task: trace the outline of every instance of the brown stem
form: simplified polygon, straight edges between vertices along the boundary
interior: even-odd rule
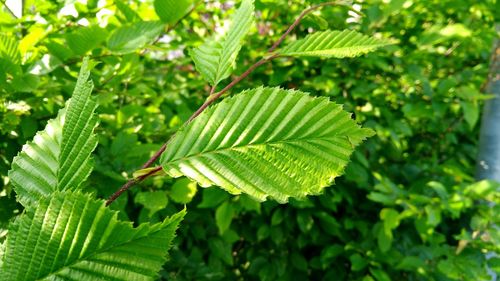
[[[151,175],[155,174],[156,173],[162,169],[162,167],[160,166],[143,175],[138,177],[139,178],[129,180],[126,184],[125,184],[116,192],[110,196],[106,202],[106,206],[108,206],[117,199],[120,195],[126,191],[136,183],[143,181],[145,179]]]
[[[209,106],[238,83],[250,74],[258,67],[275,58],[279,57],[278,53],[265,57],[264,57],[252,65],[243,73],[232,81],[220,91],[214,94],[216,87],[212,87],[210,91],[210,95],[207,101],[200,106],[183,125],[189,124],[192,120],[198,116]],[[306,15],[310,12],[321,7],[329,5],[341,5],[344,3],[338,2],[325,2],[311,7],[303,11],[299,16],[286,31],[272,46],[267,52],[272,53],[281,43],[285,38],[300,22],[304,17]],[[134,180],[130,180],[108,199],[106,205],[110,204],[124,192],[137,183],[143,180],[157,171],[146,174]],[[143,170],[148,167],[156,161],[166,149],[169,143],[175,135],[175,132],[169,139],[142,167]]]

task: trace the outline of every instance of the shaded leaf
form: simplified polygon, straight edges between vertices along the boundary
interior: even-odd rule
[[[154,0],[154,8],[156,13],[163,22],[170,24],[174,24],[178,21],[185,15],[186,15],[192,6],[193,0]]]

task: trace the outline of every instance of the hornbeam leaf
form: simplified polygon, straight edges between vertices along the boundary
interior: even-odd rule
[[[373,130],[361,128],[340,105],[331,102],[326,98],[314,98],[303,92],[273,88],[261,88],[243,92],[207,109],[190,123],[179,131],[169,144],[161,159],[161,165],[166,172],[173,177],[186,176],[196,181],[203,187],[217,185],[234,194],[244,192],[260,200],[265,200],[268,195],[280,202],[286,202],[289,197],[303,197],[309,194],[319,194],[325,186],[330,185],[335,177],[341,175],[355,147],[363,140],[373,134]]]
[[[167,252],[179,223],[183,218],[185,210],[158,224],[141,224],[135,229],[130,222],[122,222],[117,219],[117,213],[105,207],[104,201],[91,198],[90,195],[77,192],[63,191],[65,192],[55,192],[52,196],[42,199],[36,207],[29,208],[11,224],[5,245],[2,268],[0,268],[0,280],[10,281],[39,280],[154,280],[166,259]]]
[[[387,40],[370,37],[351,30],[337,31],[330,31],[316,32],[309,35],[304,38],[296,41],[287,46],[283,50],[278,52],[280,55],[297,57],[304,56],[314,56],[330,58],[334,58],[355,57],[373,51],[377,48],[392,44]]]
[[[93,131],[98,122],[94,112],[97,106],[95,99],[91,97],[93,84],[89,77],[88,59],[84,59],[72,98],[68,102],[66,108],[60,111],[56,118],[49,121],[45,129],[37,133],[32,141],[23,146],[22,150],[14,159],[8,175],[17,194],[18,201],[22,203],[25,207],[44,196],[48,195],[57,190],[78,189],[92,171],[91,154],[97,144],[97,138]]]
[[[170,24],[174,24],[178,21],[185,15],[187,14],[189,10],[192,6],[193,0],[155,0],[154,3],[155,12],[163,22]]]
[[[241,42],[253,23],[254,17],[254,7],[253,0],[243,0],[240,6],[233,17],[228,33],[220,38],[210,38],[199,47],[191,50],[189,52],[195,64],[196,68],[211,85],[216,85],[221,81],[229,76],[233,70],[233,66],[241,47]]]
[[[141,21],[121,26],[115,30],[108,39],[107,46],[113,53],[122,54],[130,53],[142,48],[156,39],[162,32],[164,28],[164,24],[159,21]]]

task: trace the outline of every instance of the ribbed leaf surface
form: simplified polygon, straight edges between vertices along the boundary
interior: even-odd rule
[[[388,40],[378,39],[364,35],[352,30],[346,30],[342,31],[330,31],[316,32],[292,43],[279,52],[281,55],[288,56],[312,56],[341,58],[348,57],[354,57],[373,51],[377,48],[391,44]]]
[[[11,37],[6,35],[0,34],[0,57],[7,58],[13,63],[15,64],[19,64],[21,60],[21,57],[19,49],[18,43],[15,39]]]
[[[231,73],[236,59],[242,44],[242,40],[252,25],[254,17],[254,9],[253,0],[243,0],[240,6],[233,17],[228,33],[219,38],[210,38],[200,46],[190,51],[190,55],[194,62],[197,69],[208,82],[212,85],[216,85],[222,80],[228,77]]]
[[[155,12],[163,22],[170,24],[174,24],[184,16],[189,10],[192,5],[193,0],[155,0],[154,3]]]
[[[107,44],[108,48],[114,53],[121,54],[130,53],[142,48],[153,41],[160,35],[164,28],[164,24],[159,21],[143,21],[125,25],[120,27],[113,32],[110,37]]]
[[[9,177],[17,194],[17,198],[25,207],[41,198],[50,194],[56,190],[76,189],[85,181],[92,169],[90,156],[97,144],[97,137],[92,133],[97,123],[97,118],[93,113],[98,104],[91,96],[93,85],[89,77],[88,61],[84,60],[72,98],[65,109],[60,111],[57,118],[49,121],[45,129],[37,133],[32,142],[28,142],[14,159],[9,173]]]
[[[164,170],[173,177],[186,176],[196,181],[202,186],[217,185],[235,194],[243,192],[263,201],[269,195],[283,203],[290,197],[303,197],[307,195],[320,193],[323,187],[330,185],[335,177],[339,176],[348,162],[353,149],[365,138],[373,134],[372,130],[360,128],[341,107],[325,98],[314,98],[305,93],[277,88],[260,88],[246,91],[227,99],[203,112],[191,123],[179,131],[169,144],[161,159],[161,164]]]
[[[105,207],[104,201],[94,199],[87,195],[66,191],[56,193],[40,201],[36,208],[30,208],[11,225],[6,242],[5,254],[0,274],[0,281],[42,280],[154,280],[164,262],[176,229],[186,212],[184,210],[159,224],[142,224],[137,228],[133,228],[131,223],[118,221],[116,212]]]

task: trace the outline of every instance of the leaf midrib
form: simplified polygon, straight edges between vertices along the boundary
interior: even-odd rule
[[[343,137],[348,138],[348,135],[342,136],[337,133],[337,134],[330,136],[326,136],[306,138],[288,139],[261,143],[253,144],[247,144],[227,147],[225,148],[209,150],[210,151],[204,151],[191,155],[182,157],[172,161],[169,161],[161,165],[168,165],[188,160],[188,159],[200,157],[206,154],[212,154],[210,153],[216,154],[223,151],[237,150],[246,147],[256,147],[270,145],[284,143],[282,144],[287,144],[295,142],[306,142],[316,140],[326,140],[336,138],[341,138]]]

